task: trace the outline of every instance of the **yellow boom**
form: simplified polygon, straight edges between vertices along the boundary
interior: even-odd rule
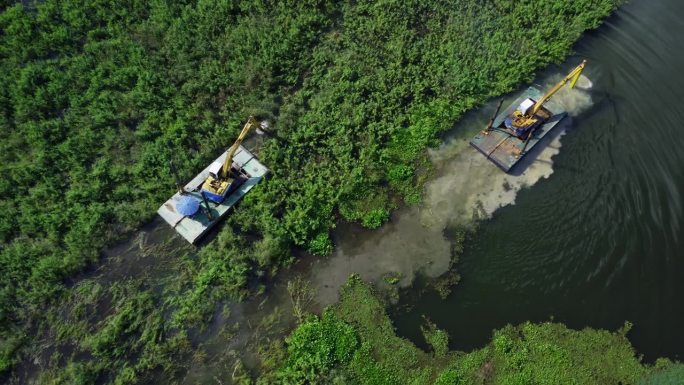
[[[249,132],[257,123],[253,116],[250,116],[247,121],[237,139],[235,143],[231,147],[225,160],[222,167],[220,178],[224,178],[228,177],[234,156],[237,150]]]
[[[251,129],[257,125],[256,120],[251,116],[250,116],[234,144],[228,149],[228,153],[220,169],[214,174],[210,171],[209,175],[202,186],[202,192],[208,194],[208,199],[218,203],[222,202],[228,192],[231,185],[235,179],[230,175],[230,171],[235,153]]]
[[[553,95],[564,86],[567,82],[571,81],[570,88],[574,88],[576,83],[584,69],[586,64],[586,60],[582,60],[584,61],[574,69],[563,79],[550,90],[538,101],[535,104],[528,114],[528,116],[533,116],[537,113],[544,103],[548,102]]]

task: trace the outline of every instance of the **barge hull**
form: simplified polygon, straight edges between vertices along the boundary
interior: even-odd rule
[[[553,114],[551,118],[535,130],[528,144],[525,152],[519,156],[517,154],[524,148],[524,140],[519,139],[507,131],[499,128],[502,124],[505,118],[514,112],[517,107],[527,98],[538,100],[543,97],[543,93],[538,89],[534,87],[530,87],[519,97],[504,111],[497,116],[492,125],[492,130],[487,134],[480,132],[470,141],[470,145],[475,148],[505,172],[508,172],[550,132],[562,120],[568,115],[560,106],[550,101],[544,104],[544,108]]]

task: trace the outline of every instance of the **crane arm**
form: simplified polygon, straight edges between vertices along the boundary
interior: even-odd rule
[[[544,103],[548,102],[549,99],[568,82],[572,81],[569,87],[574,88],[576,82],[584,69],[586,64],[586,60],[582,60],[584,61],[574,69],[563,79],[544,95],[540,100],[536,102],[533,108],[529,114],[530,117],[537,113]]]
[[[222,173],[221,177],[224,178],[228,176],[231,168],[233,159],[236,152],[240,145],[243,141],[251,129],[252,128],[257,125],[256,121],[251,115],[247,121],[237,139],[233,145],[230,148],[222,167],[221,173]]]

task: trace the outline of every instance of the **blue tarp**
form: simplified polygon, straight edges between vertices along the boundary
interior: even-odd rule
[[[200,202],[196,199],[192,197],[188,196],[182,196],[176,204],[176,210],[182,215],[187,216],[191,216],[195,214],[199,209]]]

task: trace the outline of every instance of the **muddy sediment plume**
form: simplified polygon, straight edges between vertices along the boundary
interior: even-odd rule
[[[336,233],[336,249],[332,256],[313,265],[311,279],[318,292],[317,300],[321,305],[336,302],[338,290],[350,274],[357,273],[368,282],[381,282],[388,274],[398,278],[397,285],[405,287],[411,284],[418,273],[435,278],[449,269],[454,245],[444,234],[449,227],[468,226],[475,221],[490,217],[498,208],[514,203],[518,192],[522,189],[533,185],[543,178],[548,178],[553,172],[553,157],[560,152],[562,135],[570,126],[571,119],[566,119],[522,160],[510,174],[504,173],[482,155],[468,145],[471,136],[484,127],[493,110],[493,106],[488,106],[464,118],[453,130],[454,135],[438,148],[428,152],[435,169],[435,177],[426,185],[423,202],[419,205],[399,210],[385,226],[372,232],[365,231],[353,226],[342,226]],[[592,104],[591,97],[587,90],[592,86],[588,78],[582,76],[575,89],[563,88],[554,97],[553,101],[563,107],[571,117],[579,114]],[[561,74],[547,80],[542,89],[548,89],[560,79]]]

